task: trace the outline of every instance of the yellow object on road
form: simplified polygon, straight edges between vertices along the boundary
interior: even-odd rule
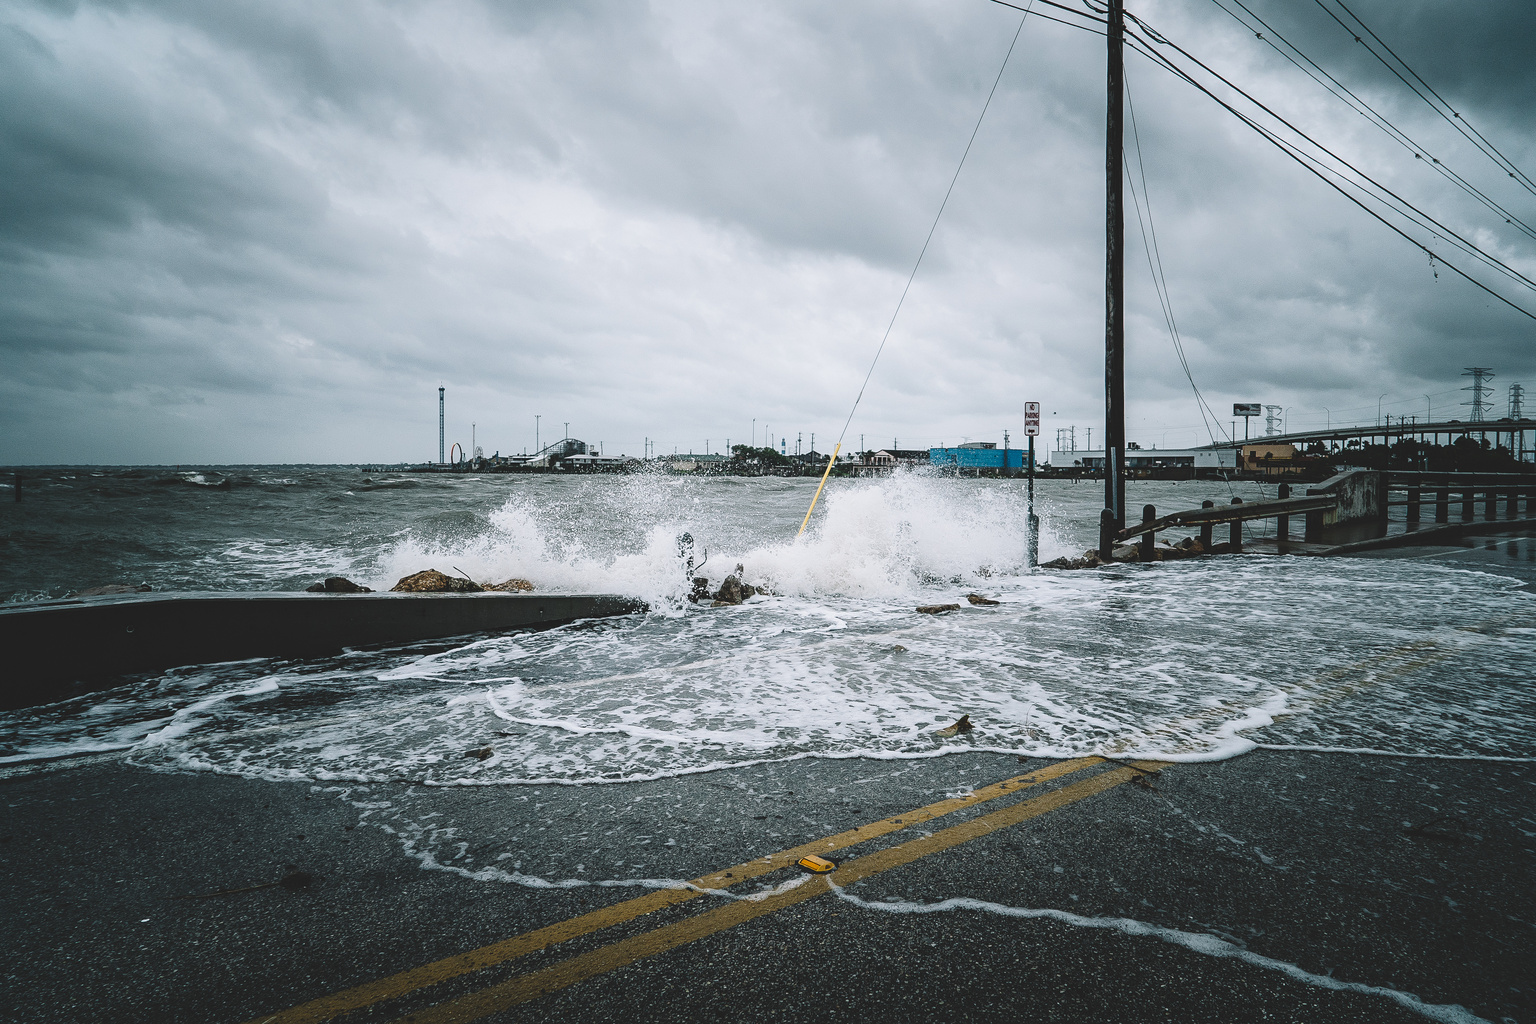
[[[812,854],[801,858],[797,863],[801,868],[816,874],[825,874],[836,870],[837,864],[829,859]]]

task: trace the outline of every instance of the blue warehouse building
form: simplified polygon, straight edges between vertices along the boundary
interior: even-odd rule
[[[929,464],[935,468],[1000,470],[1005,468],[1021,470],[1025,465],[1026,450],[1022,448],[1003,449],[990,442],[964,444],[953,448],[930,448],[929,453]]]

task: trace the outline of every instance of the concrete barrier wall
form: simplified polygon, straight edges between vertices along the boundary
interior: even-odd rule
[[[471,594],[341,594],[200,592],[120,595],[0,606],[0,646],[7,670],[0,677],[0,706],[11,708],[54,701],[108,684],[124,674],[160,670],[176,666],[262,657],[304,657],[334,654],[343,649],[553,625],[583,619],[645,612],[645,603],[619,595]]]
[[[1307,515],[1305,539],[1309,542],[1337,544],[1381,536],[1386,532],[1388,500],[1385,476],[1381,471],[1359,469],[1344,471],[1307,490],[1308,495],[1332,494],[1338,498],[1338,505],[1331,511]]]

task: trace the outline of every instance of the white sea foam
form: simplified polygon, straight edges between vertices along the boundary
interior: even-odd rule
[[[370,781],[411,779],[437,786],[635,781],[806,757],[920,758],[973,749],[1062,758],[1092,753],[1198,761],[1236,755],[1259,743],[1473,757],[1536,757],[1536,699],[1526,686],[1536,599],[1514,579],[1417,562],[1228,558],[1066,573],[1022,572],[1022,488],[983,482],[902,476],[833,485],[805,540],[792,539],[809,488],[801,482],[652,478],[498,481],[493,503],[433,513],[373,552],[337,558],[376,588],[429,565],[491,581],[524,575],[543,589],[610,590],[646,596],[653,614],[466,641],[444,649],[362,652],[300,664],[249,663],[179,671],[124,686],[104,697],[0,715],[0,758],[11,762],[125,747],[139,764],[287,779]],[[717,581],[738,564],[783,595],[718,609],[687,604],[676,536],[691,531],[704,574]],[[244,541],[231,559],[267,562],[278,550]],[[945,740],[934,732],[968,713],[977,731]],[[941,617],[915,615],[913,605],[953,602],[962,609]],[[964,594],[980,590],[1003,603],[973,609]],[[455,478],[449,495],[484,493]],[[490,745],[489,759],[464,757]]]
[[[1348,981],[1307,971],[1295,964],[1254,953],[1215,935],[1189,932],[1154,925],[1130,918],[1088,917],[1050,908],[1021,908],[965,897],[952,898],[929,904],[900,901],[869,901],[853,895],[829,880],[832,890],[843,901],[865,910],[898,914],[922,914],[969,911],[1014,918],[1051,920],[1081,928],[1115,931],[1133,937],[1150,937],[1208,956],[1236,960],[1281,974],[1309,986],[1330,990],[1382,997],[1426,1018],[1446,1024],[1490,1024],[1486,1019],[1477,1016],[1458,1004],[1427,1004],[1415,995],[1392,988]]]

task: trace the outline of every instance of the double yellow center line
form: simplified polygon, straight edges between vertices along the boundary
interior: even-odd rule
[[[468,1022],[831,891],[828,879],[842,887],[1092,796],[1165,765],[1161,762],[1146,761],[1115,769],[943,830],[845,863],[831,876],[814,876],[798,886],[757,899],[739,900],[681,921],[606,945],[557,964],[403,1017],[401,1022]],[[589,934],[792,865],[808,854],[827,854],[1104,763],[1102,758],[1088,757],[1061,762],[946,800],[693,879],[685,888],[661,890],[296,1006],[281,1012],[256,1018],[249,1024],[311,1024],[371,1006]]]

